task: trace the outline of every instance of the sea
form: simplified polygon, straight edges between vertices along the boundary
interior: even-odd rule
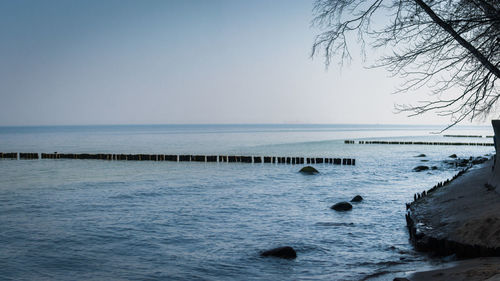
[[[361,125],[141,125],[0,127],[0,152],[75,153],[174,154],[321,157],[355,158],[356,165],[313,164],[320,174],[306,175],[297,172],[305,165],[257,163],[211,163],[189,162],[80,160],[76,159],[0,160],[0,280],[387,280],[439,265],[444,259],[416,252],[410,243],[405,221],[405,203],[413,200],[413,195],[452,177],[459,169],[444,162],[452,153],[462,158],[490,155],[495,152],[493,146],[457,146],[358,144],[358,140],[464,142],[492,143],[493,130],[488,126],[455,127],[441,134],[443,126]],[[262,251],[281,246],[292,246],[297,252],[297,258],[290,260],[259,256]],[[346,212],[333,211],[330,207],[339,201],[348,201],[356,195],[360,195],[365,199]],[[420,165],[437,166],[433,171],[413,172],[413,168]],[[484,137],[446,137],[442,134],[479,135]],[[346,144],[343,140],[355,140],[356,144]]]

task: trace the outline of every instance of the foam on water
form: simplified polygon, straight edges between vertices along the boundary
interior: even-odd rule
[[[454,152],[460,157],[476,156],[493,152],[493,147],[351,145],[342,143],[344,138],[373,137],[391,139],[413,136],[430,141],[443,138],[426,134],[437,128],[407,127],[353,126],[235,126],[139,126],[0,129],[0,151],[70,152],[183,153],[240,153],[250,155],[270,155],[333,156],[357,158],[356,166],[315,165],[322,173],[314,176],[298,174],[299,165],[223,163],[188,163],[82,160],[1,160],[0,168],[0,276],[7,279],[24,280],[44,279],[57,280],[92,279],[143,280],[147,279],[210,280],[290,280],[303,279],[326,280],[358,280],[370,275],[388,278],[386,273],[411,271],[436,262],[414,251],[409,243],[404,219],[405,203],[411,200],[413,195],[453,175],[457,171],[441,162]],[[299,252],[296,260],[283,260],[259,257],[259,251],[282,245],[291,245]],[[358,193],[366,200],[355,204],[352,211],[341,213],[330,210],[330,206],[339,201],[349,200]],[[414,156],[425,152],[428,166],[439,166],[438,170],[419,173],[411,172],[412,168],[421,164],[422,159]],[[488,128],[479,128],[486,134],[492,134]]]

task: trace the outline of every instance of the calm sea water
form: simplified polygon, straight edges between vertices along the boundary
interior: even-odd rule
[[[344,144],[343,139],[364,139],[492,142],[489,138],[447,138],[429,133],[439,131],[440,127],[409,126],[338,125],[159,125],[152,126],[5,127],[0,128],[0,152],[39,152],[109,153],[224,154],[336,157],[357,158],[356,166],[315,165],[321,174],[313,176],[299,174],[300,165],[221,163],[186,163],[83,160],[0,160],[0,279],[9,280],[363,280],[390,280],[394,276],[425,268],[439,261],[413,251],[409,242],[404,220],[405,202],[411,201],[414,193],[429,188],[437,182],[451,177],[456,171],[441,162],[454,152],[460,157],[478,156],[493,152],[493,147],[455,146],[374,145]],[[259,257],[259,251],[283,245],[294,246],[299,257],[293,261]],[[334,203],[350,199],[359,193],[366,199],[349,212],[339,213],[329,209]],[[445,133],[493,135],[489,127],[460,127]],[[440,168],[429,172],[414,173],[411,168],[423,164]],[[413,157],[425,152],[426,158]]]

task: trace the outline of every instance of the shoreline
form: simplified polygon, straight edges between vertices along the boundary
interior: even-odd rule
[[[447,263],[435,270],[416,272],[408,276],[408,280],[500,280],[500,190],[497,179],[498,167],[494,167],[494,157],[483,164],[475,165],[460,172],[451,180],[437,185],[431,189],[415,196],[415,201],[407,205],[408,212],[406,216],[410,239],[416,250],[442,256],[454,255],[458,260]]]
[[[408,278],[408,280],[415,281],[446,281],[450,280],[457,281],[500,281],[500,257],[480,257],[476,258],[450,262],[443,267],[438,269],[413,273]]]
[[[496,215],[500,208],[500,194],[486,186],[493,166],[491,159],[482,166],[468,168],[459,172],[452,180],[441,183],[429,190],[415,196],[416,200],[407,206],[408,210],[406,217],[411,240],[417,250],[425,252],[432,252],[442,256],[454,254],[461,258],[468,258],[500,255],[500,218]],[[498,228],[499,234],[495,233]]]

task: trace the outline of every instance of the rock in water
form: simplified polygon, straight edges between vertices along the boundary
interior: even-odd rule
[[[465,159],[458,159],[456,163],[455,161],[455,165],[459,167],[464,167],[468,166],[469,162],[469,160]]]
[[[352,209],[352,205],[348,202],[343,201],[343,202],[336,203],[335,205],[331,206],[331,209],[338,211],[347,211]]]
[[[405,278],[394,278],[393,281],[411,281],[409,279]]]
[[[319,173],[314,167],[310,166],[306,166],[302,168],[299,172],[301,173],[310,174],[314,174]]]
[[[474,159],[474,161],[473,159],[471,163],[475,165],[483,163],[487,161],[489,159],[487,158],[482,157],[478,157]]]
[[[358,195],[357,195],[351,199],[351,202],[361,202],[363,200],[362,196]]]
[[[416,156],[414,157],[426,157],[426,155],[424,154],[420,154]]]
[[[453,154],[448,157],[450,158],[457,158],[457,155],[455,154]]]
[[[414,168],[413,171],[415,172],[419,172],[424,171],[429,169],[429,167],[427,166],[418,166]]]
[[[287,259],[295,259],[297,256],[296,252],[292,247],[288,246],[283,246],[285,247],[280,247],[268,250],[261,253],[261,256],[266,257],[270,256],[275,257]]]

